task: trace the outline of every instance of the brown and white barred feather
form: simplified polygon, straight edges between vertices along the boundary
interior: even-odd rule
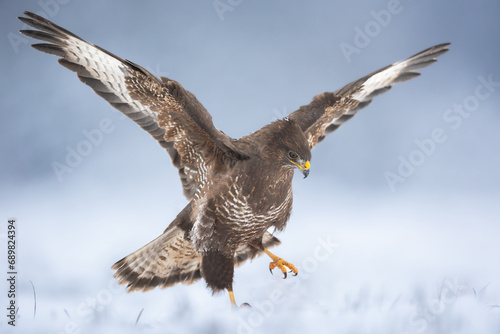
[[[355,81],[332,93],[325,93],[315,96],[310,104],[303,106],[288,116],[299,124],[306,135],[311,148],[312,148],[328,134],[335,130],[346,121],[351,118],[361,109],[370,104],[373,98],[378,95],[385,92],[391,88],[392,84],[409,80],[420,75],[416,70],[427,66],[435,62],[439,56],[448,51],[449,43],[439,44],[416,54],[403,61],[397,62],[374,72],[360,79]]]
[[[165,78],[159,79],[140,66],[119,57],[97,46],[87,42],[65,29],[33,13],[25,12],[26,17],[19,17],[21,21],[38,30],[21,30],[27,36],[47,42],[33,45],[34,49],[61,57],[58,62],[65,67],[77,73],[80,80],[92,88],[97,94],[134,121],[151,135],[163,147],[167,150],[175,167],[178,168],[185,196],[190,201],[206,182],[207,160],[228,156],[232,158],[245,158],[236,151],[229,137],[215,128],[210,115],[193,94],[187,91],[175,81]]]
[[[178,226],[171,225],[163,234],[148,244],[117,262],[111,268],[117,271],[114,276],[120,283],[127,285],[127,291],[147,291],[157,287],[164,288],[172,286],[178,283],[187,284],[193,283],[201,278],[201,254],[194,251],[192,243],[186,239],[186,232]],[[242,245],[235,251],[234,262],[236,267],[247,261],[263,254],[262,251],[248,245]],[[264,248],[270,248],[280,244],[279,240],[267,231],[263,237],[262,241]]]
[[[113,276],[118,279],[120,284],[127,284],[127,291],[147,291],[156,287],[165,288],[178,283],[189,284],[193,283],[201,278],[200,268],[201,260],[201,255],[193,250],[191,242],[185,239],[185,231],[177,226],[173,226],[157,238],[141,248],[117,262],[111,268],[117,271]]]

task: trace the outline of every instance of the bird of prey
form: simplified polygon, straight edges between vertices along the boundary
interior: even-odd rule
[[[271,258],[269,269],[279,268],[285,277],[288,271],[296,275],[299,269],[267,250],[279,244],[279,240],[270,232],[272,227],[282,231],[289,219],[292,206],[292,178],[296,168],[307,178],[310,168],[311,151],[315,145],[372,101],[373,97],[390,89],[392,84],[412,79],[420,74],[415,71],[436,62],[437,57],[448,51],[448,43],[437,45],[372,73],[334,92],[325,92],[314,97],[311,102],[282,119],[278,120],[243,138],[235,139],[216,129],[208,112],[192,93],[184,89],[177,81],[164,77],[158,78],[137,64],[117,56],[100,47],[87,42],[65,29],[44,18],[29,12],[18,19],[37,30],[21,30],[24,35],[46,42],[32,45],[35,49],[58,56],[61,65],[77,73],[78,78],[113,106],[130,118],[146,131],[167,151],[179,173],[185,197],[189,202],[159,237],[114,264],[112,268],[116,270],[114,277],[130,291],[145,291],[158,287],[164,288],[179,283],[189,284],[203,278],[214,293],[227,289],[232,305],[236,305],[233,290],[233,269],[242,263],[265,253]]]

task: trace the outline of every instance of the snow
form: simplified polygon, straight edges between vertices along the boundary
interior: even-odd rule
[[[88,209],[92,212],[101,210],[104,214],[91,220],[84,212],[70,223],[77,233],[66,234],[65,226],[68,212],[51,211],[49,203],[58,199],[49,197],[42,199],[33,196],[25,198],[25,203],[31,203],[31,213],[18,221],[19,239],[18,326],[14,331],[34,333],[104,333],[108,332],[181,333],[268,333],[280,331],[295,333],[311,332],[324,333],[338,332],[345,333],[497,333],[500,326],[500,270],[498,263],[500,226],[488,218],[488,210],[494,214],[493,203],[479,198],[467,206],[457,206],[451,217],[445,206],[437,212],[432,199],[419,203],[421,213],[413,218],[410,214],[416,201],[403,196],[392,203],[385,199],[374,201],[367,196],[331,212],[327,210],[307,211],[302,208],[322,206],[326,202],[342,199],[335,196],[314,201],[300,192],[296,198],[296,209],[286,231],[278,235],[283,243],[272,251],[299,267],[299,275],[284,279],[278,270],[272,275],[268,271],[269,258],[262,257],[237,269],[235,275],[235,296],[238,303],[250,303],[252,307],[231,311],[228,295],[224,293],[213,296],[202,281],[189,286],[180,285],[163,290],[127,294],[123,286],[118,286],[109,268],[114,261],[156,236],[152,223],[130,224],[141,216],[142,207],[132,210],[122,207],[114,207],[111,213],[105,210],[106,202],[98,209]],[[35,228],[26,228],[28,224],[39,224],[47,211],[53,219],[43,222],[44,236]],[[484,219],[475,221],[469,219],[476,214],[472,210],[482,209]],[[29,281],[33,282],[36,293],[36,315],[32,288]],[[390,211],[384,211],[388,207],[398,208]]]

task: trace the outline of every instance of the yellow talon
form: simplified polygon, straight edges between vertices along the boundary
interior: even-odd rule
[[[292,264],[286,261],[270,252],[266,249],[264,249],[264,252],[269,256],[270,256],[273,261],[269,264],[269,268],[271,273],[274,268],[279,268],[282,272],[284,276],[284,279],[288,278],[287,277],[287,268],[290,269],[290,273],[294,272],[293,273],[295,277],[298,273],[298,269]]]

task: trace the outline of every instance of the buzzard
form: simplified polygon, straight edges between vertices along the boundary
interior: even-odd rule
[[[58,56],[61,65],[77,73],[78,78],[114,107],[130,118],[146,131],[167,151],[179,173],[185,197],[189,202],[159,237],[114,264],[115,277],[131,291],[145,291],[158,287],[164,288],[179,283],[189,284],[203,278],[214,293],[227,289],[232,305],[236,305],[233,290],[233,278],[234,268],[246,261],[266,253],[272,259],[268,269],[279,268],[286,279],[288,271],[296,275],[299,269],[267,250],[281,242],[268,231],[273,227],[278,231],[283,230],[290,216],[292,205],[292,178],[296,167],[307,177],[310,169],[311,149],[326,136],[369,104],[375,96],[390,89],[393,83],[409,80],[419,75],[415,70],[428,66],[448,50],[449,43],[433,46],[404,60],[378,70],[334,92],[325,92],[314,97],[311,103],[243,138],[233,139],[215,128],[210,115],[196,97],[174,80],[164,77],[158,78],[140,66],[83,40],[67,30],[36,14],[26,12],[18,19],[37,30],[21,30],[24,35],[47,42],[32,45],[37,50]]]

